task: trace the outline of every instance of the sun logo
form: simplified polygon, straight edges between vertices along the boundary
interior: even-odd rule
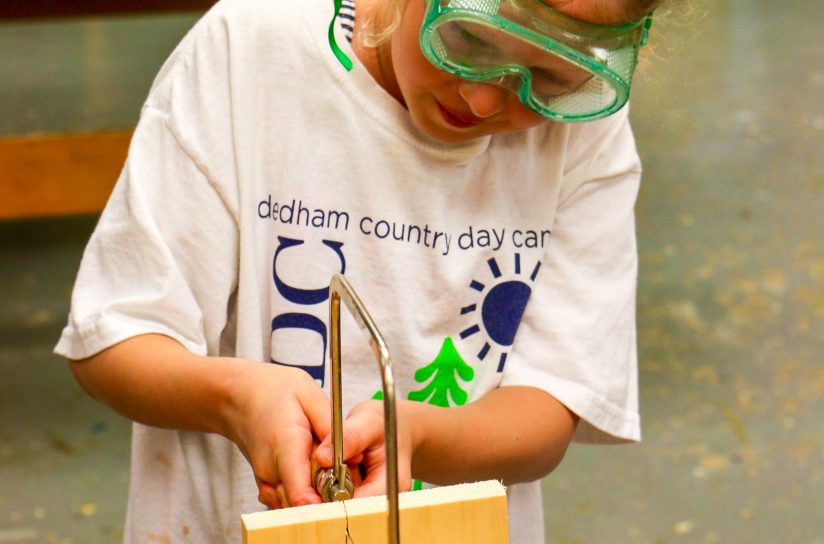
[[[465,340],[483,330],[485,338],[477,355],[478,361],[484,361],[493,350],[493,345],[498,348],[497,372],[503,372],[509,349],[512,345],[532,290],[526,282],[519,279],[506,279],[494,257],[487,260],[488,267],[493,279],[486,283],[473,279],[469,287],[482,295],[481,303],[473,303],[460,309],[461,315],[479,314],[474,323],[460,333],[460,339]],[[520,253],[514,255],[514,276],[522,276]],[[533,284],[541,266],[540,260],[533,267],[529,276],[529,282]]]

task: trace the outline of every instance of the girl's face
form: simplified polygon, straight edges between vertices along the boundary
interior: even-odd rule
[[[436,68],[424,57],[419,44],[419,35],[424,16],[425,4],[424,0],[409,0],[404,8],[400,25],[384,47],[390,47],[387,61],[392,65],[384,73],[390,81],[386,89],[405,105],[417,127],[429,136],[442,141],[455,143],[466,141],[491,134],[524,130],[546,122],[544,118],[525,107],[514,93],[495,85],[464,80]]]
[[[457,143],[492,134],[520,131],[545,123],[546,119],[528,109],[521,103],[516,94],[496,85],[464,80],[436,68],[422,54],[418,40],[425,10],[425,0],[408,0],[403,10],[401,22],[389,41],[378,48],[377,55],[381,69],[378,79],[382,86],[408,109],[415,124],[426,134],[441,141]],[[602,24],[615,24],[610,20],[604,20],[602,15],[596,16],[590,13],[595,2],[568,0],[550,1],[554,8],[576,18]]]

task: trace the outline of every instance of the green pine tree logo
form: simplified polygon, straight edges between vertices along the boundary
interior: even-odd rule
[[[428,383],[422,390],[409,392],[408,399],[413,401],[424,402],[441,407],[460,406],[466,403],[468,395],[461,387],[458,381],[458,377],[465,382],[471,381],[474,376],[474,369],[466,363],[456,349],[451,338],[446,337],[436,358],[428,365],[415,372],[414,378],[419,383]]]
[[[465,382],[471,381],[474,377],[474,369],[465,362],[455,347],[453,341],[450,337],[446,337],[437,356],[430,364],[417,370],[413,376],[418,383],[426,383],[425,387],[418,391],[413,391],[408,394],[408,400],[423,402],[442,407],[461,406],[466,403],[468,396],[467,392],[462,389],[458,381],[458,377]],[[413,490],[420,490],[424,486],[420,480],[413,480]],[[379,390],[372,398],[376,400],[383,400],[383,394]]]

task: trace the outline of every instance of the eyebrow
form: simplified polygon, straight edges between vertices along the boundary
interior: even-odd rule
[[[589,81],[594,77],[593,74],[584,71],[587,77],[584,78],[579,82],[572,79],[566,78],[557,74],[552,70],[547,68],[535,67],[536,70],[540,71],[541,75],[554,84],[558,85],[566,91],[573,91],[578,89]]]
[[[539,72],[541,76],[550,81],[562,87],[572,90],[573,88],[574,82],[570,79],[565,78],[557,74],[552,70],[548,68],[540,67],[534,67],[533,69]]]

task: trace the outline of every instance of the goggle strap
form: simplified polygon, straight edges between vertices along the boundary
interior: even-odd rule
[[[642,47],[646,45],[649,39],[649,34],[653,21],[653,13],[651,10],[648,14],[644,23],[644,27],[642,33],[642,35],[639,46]]]
[[[334,31],[337,18],[342,5],[342,0],[334,0],[335,11],[328,30],[328,38],[330,47],[338,60],[347,71],[351,71],[353,67],[353,64],[351,60],[337,44]]]

